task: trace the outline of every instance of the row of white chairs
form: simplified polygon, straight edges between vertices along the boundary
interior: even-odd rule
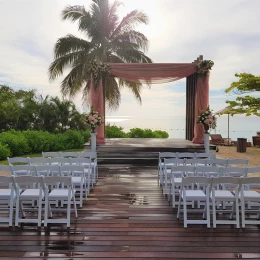
[[[159,172],[158,178],[158,182],[162,185],[164,184],[165,176],[165,175],[169,170],[170,172],[172,166],[186,165],[197,166],[223,166],[225,167],[237,165],[242,166],[248,166],[248,159],[225,159],[217,158],[213,159],[209,158],[181,158],[164,158],[161,170]]]
[[[165,179],[163,189],[163,193],[168,196],[168,200],[171,201],[173,208],[177,205],[177,199],[176,195],[179,195],[179,190],[181,186],[183,177],[194,177],[192,176],[203,177],[247,177],[249,174],[260,173],[260,167],[228,167],[206,166],[172,166],[170,173],[166,171],[165,175]]]
[[[4,166],[0,166],[0,171],[10,171],[12,176],[46,176],[71,176],[73,185],[79,195],[79,201],[76,202],[82,207],[83,205],[83,199],[84,193],[87,201],[87,196],[90,192],[92,182],[93,178],[91,176],[90,159],[85,158],[84,161],[87,165],[74,165],[76,164],[68,165],[61,165],[63,166],[55,165],[37,165],[39,166],[31,165],[26,165]]]
[[[213,228],[216,228],[216,225],[221,224],[235,224],[238,229],[240,226],[240,213],[241,215],[242,227],[244,228],[246,224],[260,224],[260,193],[256,190],[248,189],[248,186],[253,185],[258,185],[260,188],[260,177],[209,177],[191,176],[189,177],[182,177],[178,207],[177,217],[179,220],[181,211],[183,211],[184,227],[187,227],[188,224],[205,224],[210,228],[210,219],[211,211],[210,207],[212,208],[213,222]],[[188,218],[188,213],[191,211],[194,217],[194,209],[188,207],[189,203],[204,201],[205,208],[200,212],[202,219],[194,218],[195,219]],[[233,189],[231,190],[224,188],[232,184]],[[231,209],[227,209],[227,204],[224,203],[231,203]],[[200,189],[197,184],[203,185],[205,189]],[[222,213],[228,213],[228,218],[223,218],[224,214]],[[220,211],[222,214],[218,215],[216,214]],[[223,209],[219,210],[222,204]],[[252,215],[256,215],[253,220]],[[222,189],[218,189],[221,185]],[[222,215],[222,219],[218,217]],[[245,205],[251,205],[248,207]],[[197,208],[195,211],[198,212]]]
[[[27,157],[28,158],[20,157],[7,157],[8,163],[10,165],[26,164],[30,165],[55,164],[61,165],[66,164],[70,164],[71,160],[69,160],[74,158],[76,161],[77,157],[79,161],[85,158],[91,159],[91,169],[95,178],[95,182],[97,182],[98,178],[97,152],[42,152],[42,157],[37,157],[33,158]]]
[[[89,157],[80,158],[62,157],[53,158],[49,157],[50,158],[36,157],[31,158],[29,157],[26,158],[22,157],[14,157],[12,158],[8,158],[9,167],[10,166],[17,166],[32,165],[34,166],[51,165],[61,166],[66,165],[78,165],[83,166],[87,169],[90,165],[90,178],[89,180],[91,184],[92,189],[96,183],[98,179],[98,175],[97,164]]]
[[[0,223],[8,223],[11,227],[13,223],[13,212],[15,207],[15,226],[17,226],[21,223],[37,223],[38,227],[41,227],[43,211],[44,209],[44,224],[45,228],[49,223],[65,223],[69,229],[70,225],[71,203],[73,206],[76,219],[77,217],[77,209],[75,195],[76,192],[73,185],[72,177],[58,176],[0,176],[0,185],[5,186],[0,189],[0,202],[2,206],[6,204],[6,207],[1,207],[4,216],[0,218]],[[61,203],[66,203],[67,207],[66,209],[61,209],[66,211],[66,217],[60,216],[53,217],[54,210],[50,207],[53,201],[61,201]],[[25,214],[28,209],[31,215],[28,218]],[[37,210],[37,216],[35,219],[35,214],[31,213]],[[28,201],[33,201],[34,203],[28,203]]]

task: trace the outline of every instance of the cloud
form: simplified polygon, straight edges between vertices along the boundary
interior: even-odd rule
[[[150,21],[149,25],[136,28],[145,34],[150,41],[150,47],[147,55],[152,58],[154,62],[192,62],[198,55],[203,54],[205,59],[212,59],[215,64],[211,72],[210,89],[210,101],[213,107],[225,107],[227,98],[224,89],[230,86],[231,82],[236,80],[234,74],[238,72],[248,72],[259,75],[259,61],[260,51],[259,47],[260,41],[259,13],[260,5],[260,0],[195,0],[165,0],[161,1],[157,0],[142,1],[137,0],[123,0],[124,4],[120,9],[121,18],[129,11],[137,8],[147,13]],[[57,39],[69,33],[82,37],[77,31],[77,24],[61,21],[61,11],[67,5],[89,5],[90,0],[46,0],[42,1],[28,0],[12,0],[4,1],[0,0],[1,5],[0,14],[1,45],[0,52],[0,82],[16,88],[30,89],[37,88],[39,93],[60,96],[60,84],[61,78],[50,84],[48,77],[48,68],[53,59],[53,47]],[[144,88],[142,95],[143,105],[140,107],[129,92],[123,90],[120,110],[109,114],[120,115],[130,115],[134,114],[151,115],[158,115],[162,113],[168,115],[176,115],[185,114],[185,80],[159,85],[153,85],[151,90]],[[81,94],[74,99],[81,109]],[[218,94],[213,91],[224,91]]]

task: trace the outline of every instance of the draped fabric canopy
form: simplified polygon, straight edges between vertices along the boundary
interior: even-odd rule
[[[114,76],[120,78],[133,82],[148,83],[148,84],[165,83],[178,80],[190,76],[198,71],[198,67],[197,63],[125,63],[109,63],[109,73]],[[206,109],[208,105],[209,94],[209,77],[207,76],[205,77],[198,77],[195,101],[195,109],[194,113],[196,119],[200,111]],[[100,79],[98,88],[94,87],[93,81],[90,88],[90,97],[91,105],[93,105],[94,109],[98,111],[104,115],[104,108],[105,108],[102,82]],[[196,121],[194,123],[194,136],[193,143],[203,143],[203,134],[204,130],[202,125],[196,123]],[[104,124],[97,130],[97,143],[105,143],[104,134]]]
[[[138,63],[110,63],[110,74],[117,77],[133,82],[148,83],[154,84],[159,83],[165,83],[178,80],[193,74],[198,71],[198,67],[196,63],[144,63],[146,64]]]

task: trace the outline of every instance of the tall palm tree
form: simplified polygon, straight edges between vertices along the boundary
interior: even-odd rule
[[[61,91],[63,95],[69,95],[72,97],[82,89],[85,102],[88,102],[91,74],[91,64],[94,62],[99,64],[104,63],[150,63],[153,61],[144,54],[148,46],[148,40],[143,34],[135,30],[136,24],[148,24],[148,18],[144,13],[137,10],[133,10],[120,21],[117,12],[119,6],[123,4],[117,1],[111,4],[106,0],[92,0],[89,11],[83,6],[67,6],[62,13],[62,19],[74,22],[78,22],[78,30],[83,33],[86,39],[80,38],[70,34],[64,37],[59,38],[54,48],[54,59],[49,68],[49,75],[51,81],[62,75],[65,68],[70,67],[71,69],[67,76],[63,80],[61,86]],[[119,106],[121,97],[120,94],[120,89],[124,87],[130,89],[137,100],[141,103],[141,83],[135,83],[127,81],[123,79],[118,79],[106,73],[102,78],[105,83],[104,97],[108,108],[115,109]]]

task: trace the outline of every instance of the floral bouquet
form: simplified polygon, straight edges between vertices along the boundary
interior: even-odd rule
[[[98,113],[100,112],[94,111],[93,106],[91,106],[91,110],[89,114],[86,114],[86,122],[91,128],[91,132],[94,133],[96,128],[101,126],[101,125],[103,122],[103,120],[100,114]]]
[[[199,123],[203,124],[205,131],[205,133],[208,133],[208,130],[211,129],[215,129],[216,125],[216,116],[212,114],[212,112],[209,107],[204,111],[202,110],[199,115],[197,123]]]

